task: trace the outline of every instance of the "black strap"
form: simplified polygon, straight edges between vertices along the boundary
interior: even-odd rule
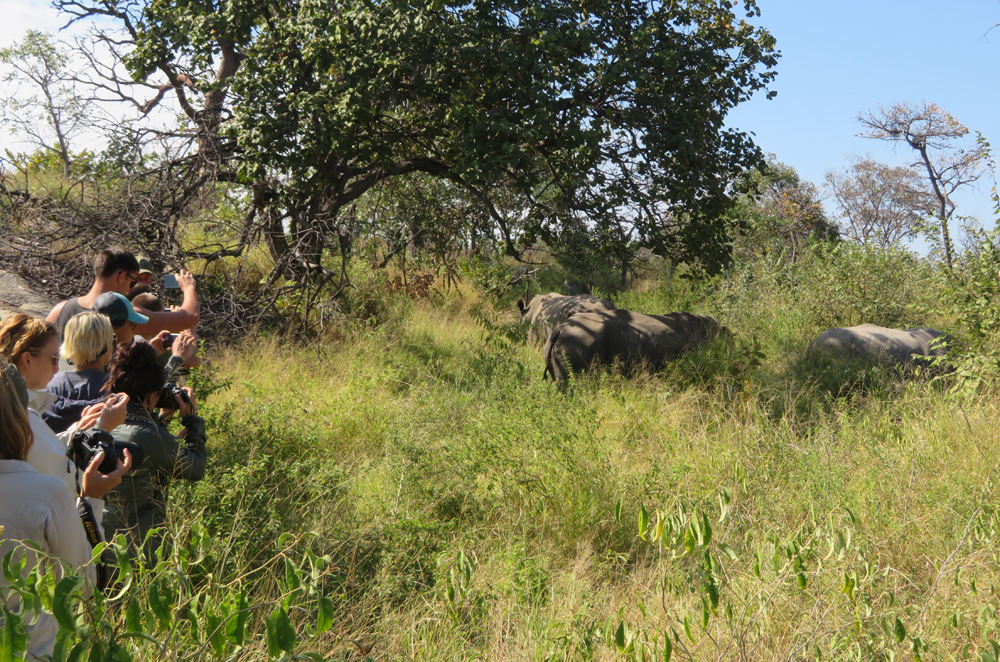
[[[91,507],[84,497],[77,497],[77,511],[83,525],[88,541],[93,549],[102,541],[97,522]],[[103,591],[111,585],[109,569],[102,560],[97,560],[96,564],[97,584],[98,588]]]

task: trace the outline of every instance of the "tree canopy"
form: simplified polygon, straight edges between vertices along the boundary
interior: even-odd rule
[[[732,178],[762,161],[760,152],[745,133],[723,126],[728,111],[771,83],[778,55],[772,35],[748,22],[760,14],[753,1],[691,0],[673,3],[608,0],[499,0],[408,2],[403,0],[254,2],[59,0],[60,8],[78,17],[115,17],[126,35],[119,50],[134,79],[158,89],[157,95],[140,106],[146,113],[172,92],[197,136],[198,157],[212,166],[216,179],[254,187],[248,222],[262,229],[285,268],[319,266],[324,249],[335,245],[340,212],[383,179],[418,172],[444,178],[466,190],[490,214],[509,254],[555,232],[567,218],[606,228],[679,259],[698,259],[711,269],[727,258],[723,211],[730,203]],[[495,190],[515,191],[526,201],[515,230],[492,198]]]

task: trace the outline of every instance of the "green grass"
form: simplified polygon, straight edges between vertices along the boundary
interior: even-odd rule
[[[219,572],[238,573],[266,562],[282,532],[316,532],[309,545],[333,558],[337,618],[322,642],[332,652],[390,660],[578,660],[661,659],[665,636],[672,641],[674,659],[912,659],[978,659],[996,638],[997,534],[997,396],[988,394],[960,405],[939,386],[883,370],[831,375],[801,357],[821,321],[781,283],[744,287],[734,280],[668,291],[655,281],[618,299],[636,309],[662,313],[679,302],[699,301],[694,311],[714,313],[737,334],[737,346],[709,348],[657,374],[626,378],[606,373],[574,379],[567,390],[541,379],[541,349],[512,340],[505,332],[514,316],[507,312],[484,327],[469,316],[469,297],[394,306],[400,318],[305,347],[261,337],[213,355],[209,381],[220,387],[202,407],[209,421],[211,459],[204,482],[176,486],[171,495],[171,515],[178,524],[197,518],[227,545],[214,553]],[[711,522],[711,541],[691,527],[692,520]],[[253,585],[258,600],[274,586],[262,579]],[[656,539],[657,510],[667,533]],[[649,528],[639,537],[641,511]]]

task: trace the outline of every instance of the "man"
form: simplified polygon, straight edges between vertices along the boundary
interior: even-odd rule
[[[98,252],[94,266],[95,279],[90,291],[86,295],[56,304],[46,319],[55,325],[61,339],[66,322],[76,314],[93,309],[96,299],[103,294],[111,292],[126,295],[140,280],[140,264],[132,253],[121,247],[115,247]],[[196,327],[200,318],[200,302],[197,294],[194,276],[183,268],[176,277],[183,296],[181,305],[172,310],[155,312],[142,310],[136,311],[149,320],[135,332],[152,339],[163,330],[175,333]]]
[[[52,309],[46,319],[55,325],[61,341],[65,324],[75,315],[92,309],[97,298],[103,294],[110,292],[127,293],[138,281],[139,264],[134,255],[122,247],[113,247],[99,252],[94,260],[94,282],[89,292],[81,297],[61,302]]]
[[[152,265],[149,259],[145,257],[140,257],[138,260],[139,265],[138,276],[139,284],[152,287],[153,274]]]
[[[93,310],[106,316],[110,319],[116,342],[123,343],[131,341],[136,334],[138,326],[147,324],[149,318],[135,310],[129,300],[121,294],[116,292],[107,292],[98,297],[94,303]]]

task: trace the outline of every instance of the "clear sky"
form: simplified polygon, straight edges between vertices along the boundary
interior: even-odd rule
[[[1000,147],[1000,95],[996,79],[1000,54],[1000,29],[990,30],[1000,19],[999,0],[838,0],[834,2],[811,2],[800,0],[758,0],[762,16],[752,21],[771,30],[782,53],[775,85],[778,97],[768,102],[762,95],[732,112],[729,125],[754,133],[758,145],[798,171],[801,177],[820,185],[827,170],[845,168],[851,155],[870,155],[877,160],[897,165],[911,162],[912,156],[907,149],[859,137],[858,113],[900,101],[935,103]],[[64,22],[44,0],[0,0],[0,47],[19,39],[27,29],[57,30]],[[992,227],[992,207],[988,197],[993,180],[986,178],[980,187],[958,198],[958,213],[975,216]],[[1,136],[0,147],[9,145],[9,137]]]
[[[852,155],[870,155],[877,160],[895,165],[913,162],[909,148],[858,137],[861,127],[856,118],[861,112],[903,101],[936,103],[973,131],[979,131],[1000,150],[1000,93],[997,86],[997,65],[1000,60],[1000,29],[990,32],[993,25],[1000,22],[1000,4],[995,0],[952,0],[948,2],[924,0],[838,0],[834,2],[804,2],[800,0],[758,0],[762,15],[755,21],[773,33],[782,55],[777,67],[776,98],[768,102],[762,95],[731,113],[729,125],[754,133],[757,144],[797,170],[801,177],[821,185],[826,171],[844,169]],[[957,198],[958,214],[977,216],[987,227],[992,227],[991,178],[987,176],[978,189]]]

